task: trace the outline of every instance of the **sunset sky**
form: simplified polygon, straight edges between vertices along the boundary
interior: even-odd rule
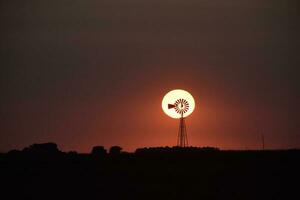
[[[113,145],[119,145],[127,151],[132,151],[139,147],[150,146],[172,146],[176,144],[179,120],[173,119],[164,114],[161,108],[161,102],[164,95],[172,89],[183,89],[188,91],[194,96],[196,103],[195,111],[186,120],[189,141],[192,146],[214,146],[224,149],[261,149],[260,134],[264,133],[266,148],[300,148],[299,110],[300,96],[300,38],[300,4],[298,0],[130,0],[28,0],[24,1],[2,0],[0,4],[0,56],[0,152],[16,149],[21,149],[33,143],[54,142],[64,151],[75,150],[81,152],[89,152],[94,145],[103,145],[107,148]]]

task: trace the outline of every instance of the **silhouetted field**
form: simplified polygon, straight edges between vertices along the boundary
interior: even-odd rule
[[[75,152],[64,153],[58,150],[56,145],[52,143],[32,145],[22,151],[11,151],[5,154],[0,154],[1,199],[238,199],[242,200],[249,199],[299,199],[299,160],[300,150],[244,151],[222,151],[216,148],[207,147],[203,148],[149,148],[137,149],[135,153],[128,153],[122,152],[120,147],[116,146],[111,148],[109,152],[100,146],[93,148],[91,154],[79,154]]]

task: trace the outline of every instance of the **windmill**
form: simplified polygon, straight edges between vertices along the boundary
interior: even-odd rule
[[[177,146],[182,147],[187,147],[188,145],[188,139],[186,126],[185,119],[188,116],[192,113],[195,107],[195,103],[194,99],[191,94],[184,90],[177,89],[169,92],[164,96],[162,103],[162,107],[164,112],[169,116],[176,119],[179,119],[179,125],[177,142]]]

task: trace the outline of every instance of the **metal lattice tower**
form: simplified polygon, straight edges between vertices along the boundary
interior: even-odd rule
[[[182,147],[187,147],[188,145],[188,140],[186,128],[185,119],[182,114],[181,118],[180,119],[179,128],[178,133],[177,146]]]
[[[183,115],[189,110],[189,104],[187,100],[183,99],[179,99],[173,104],[175,105],[171,105],[168,107],[174,107],[175,111],[179,114],[181,115],[180,120],[178,133],[177,146],[182,147],[187,147],[188,145],[188,141],[186,128],[185,119]]]

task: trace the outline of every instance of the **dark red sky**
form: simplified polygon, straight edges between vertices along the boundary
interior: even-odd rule
[[[47,1],[33,0],[22,1],[4,0],[0,4],[1,27],[0,40],[0,82],[0,151],[5,151],[15,148],[22,148],[32,143],[53,141],[57,143],[61,149],[88,152],[95,145],[103,145],[107,147],[118,144],[128,151],[145,146],[172,146],[176,144],[178,121],[167,117],[161,110],[161,101],[165,93],[174,88],[186,89],[194,95],[196,102],[195,112],[187,119],[188,133],[192,146],[215,146],[226,149],[251,149],[260,148],[260,132],[264,132],[267,148],[287,148],[300,147],[299,114],[299,94],[300,88],[299,77],[300,17],[298,0],[228,0],[189,0],[156,0],[152,1],[134,0],[51,0]]]

